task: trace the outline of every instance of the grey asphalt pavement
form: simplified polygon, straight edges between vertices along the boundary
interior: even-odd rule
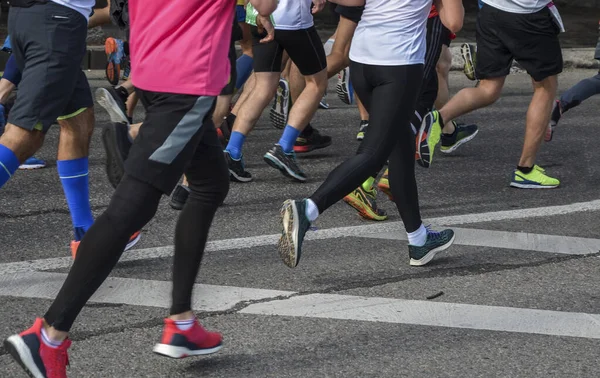
[[[343,104],[336,98],[333,79],[327,96],[331,109],[318,111],[312,125],[333,137],[332,147],[301,156],[298,161],[310,178],[306,184],[294,183],[263,163],[262,156],[281,133],[270,125],[266,111],[245,146],[246,162],[256,181],[248,184],[233,184],[224,206],[220,209],[211,232],[214,249],[206,255],[197,283],[222,288],[235,288],[241,293],[281,290],[262,299],[234,300],[223,310],[197,313],[206,327],[224,332],[225,348],[213,356],[168,361],[151,353],[168,306],[134,305],[127,298],[111,301],[111,295],[85,308],[72,332],[70,377],[598,377],[600,373],[596,360],[600,339],[600,306],[599,249],[584,252],[584,245],[600,242],[599,220],[600,150],[595,140],[600,96],[565,114],[552,141],[543,145],[537,162],[563,183],[559,189],[540,191],[511,190],[508,184],[521,150],[526,109],[531,95],[531,80],[521,72],[508,77],[503,97],[494,105],[462,117],[460,121],[480,125],[479,136],[450,156],[438,153],[431,169],[417,168],[422,214],[435,225],[462,228],[456,245],[425,268],[408,267],[406,240],[394,240],[399,217],[393,204],[380,194],[380,204],[390,216],[388,221],[376,224],[363,220],[345,203],[336,204],[318,219],[313,239],[306,242],[301,264],[295,271],[283,266],[269,237],[279,232],[279,205],[287,198],[301,198],[311,194],[332,169],[355,151],[359,118],[357,109]],[[70,218],[56,171],[57,129],[50,131],[39,155],[50,164],[43,170],[20,172],[0,192],[0,275],[11,263],[44,259],[55,262],[69,256]],[[164,199],[156,216],[143,230],[141,241],[131,253],[142,257],[120,263],[111,276],[141,290],[152,281],[169,281],[171,257],[149,258],[148,253],[171,245],[177,214]],[[25,328],[50,305],[49,296],[32,289],[1,296],[12,283],[0,279],[0,339]],[[100,138],[102,128],[110,126],[107,114],[98,106],[90,159],[91,200],[96,216],[106,208],[112,192],[104,170],[105,156]],[[335,312],[316,300],[289,316],[290,300],[317,295],[333,298],[326,306],[340,306]],[[0,377],[25,377],[4,349],[0,348]],[[580,70],[565,72],[560,79],[561,91],[598,71]],[[452,91],[472,84],[460,73],[451,73]],[[551,253],[543,241],[558,234],[564,242]],[[45,271],[60,277],[69,270],[58,263]],[[469,305],[469,319],[454,318],[463,305]],[[108,85],[94,73],[90,81],[94,87]],[[509,311],[504,319],[494,320],[493,311]],[[491,241],[482,239],[490,230],[501,236]],[[364,301],[365,305],[350,305],[354,299]],[[273,304],[272,309],[264,313],[261,306]],[[229,239],[248,237],[237,244]],[[222,298],[202,298],[208,303]],[[443,292],[431,301],[427,297]]]

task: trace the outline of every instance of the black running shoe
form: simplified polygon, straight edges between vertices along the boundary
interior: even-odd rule
[[[252,181],[252,176],[249,172],[245,170],[244,164],[243,157],[238,160],[233,159],[228,151],[223,151],[229,168],[230,178],[231,180],[243,183]]]
[[[114,124],[103,129],[102,136],[103,143],[106,153],[106,170],[109,181],[114,188],[116,188],[120,182],[124,174],[124,163],[128,156],[128,154],[132,144],[129,138],[129,128],[127,123],[115,123]]]
[[[441,134],[441,144],[440,151],[444,153],[451,153],[455,151],[462,145],[472,140],[478,133],[478,126],[474,124],[468,125],[454,123],[455,127],[455,130],[453,134]]]
[[[307,177],[297,164],[295,153],[286,154],[279,144],[275,144],[264,156],[264,161],[272,167],[281,171],[283,175],[294,179],[298,181],[303,182],[307,180]]]
[[[358,132],[356,137],[357,141],[362,141],[364,138],[367,131],[369,125],[369,121],[367,120],[361,120],[359,128],[359,132]]]
[[[325,148],[331,145],[333,139],[329,136],[319,134],[321,133],[316,129],[311,127],[306,129],[301,133],[297,139],[293,148],[295,153],[306,153],[314,150],[319,149]]]
[[[97,102],[108,112],[111,122],[120,123],[128,123],[129,121],[127,114],[126,103],[128,95],[127,91],[121,87],[115,89],[111,87],[109,88],[98,88],[95,93]]]
[[[173,209],[178,210],[182,210],[184,206],[187,201],[189,194],[189,189],[186,185],[178,184],[172,193],[170,199],[170,205]]]

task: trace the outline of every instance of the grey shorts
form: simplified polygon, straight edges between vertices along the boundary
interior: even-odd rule
[[[51,2],[43,4],[37,4],[27,8],[11,7],[8,22],[8,29],[11,36],[12,50],[16,60],[17,66],[22,73],[22,78],[15,103],[9,115],[8,122],[24,129],[46,131],[58,119],[76,115],[84,109],[93,106],[93,100],[87,79],[80,67],[86,52],[87,24],[85,17],[76,11],[64,6]]]

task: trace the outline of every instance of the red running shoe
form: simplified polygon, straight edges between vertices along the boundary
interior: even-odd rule
[[[191,328],[185,331],[179,330],[173,320],[166,318],[162,338],[160,343],[155,345],[153,351],[158,354],[172,358],[178,359],[190,356],[205,355],[214,353],[218,351],[222,348],[222,337],[220,333],[208,332],[201,326],[197,320]]]
[[[16,362],[33,378],[66,378],[66,366],[69,364],[67,350],[71,346],[71,342],[68,338],[58,348],[53,348],[46,345],[42,340],[41,332],[43,325],[43,319],[37,318],[32,327],[18,335],[11,336],[4,341],[4,346]]]

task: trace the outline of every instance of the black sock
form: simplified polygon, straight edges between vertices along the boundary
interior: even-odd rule
[[[456,122],[452,121],[453,125],[454,123],[455,128],[453,132],[451,133],[442,133],[443,136],[453,136],[457,131],[457,127]]]
[[[517,169],[526,174],[530,173],[533,169],[533,167],[529,167],[517,166]]]
[[[304,130],[299,134],[303,136],[304,136],[312,134],[313,130],[314,130],[311,124],[309,122],[308,124]]]
[[[228,127],[230,132],[231,132],[237,116],[232,113],[229,113],[226,117],[226,123]]]
[[[442,129],[445,127],[445,124],[443,119],[440,113],[438,111],[439,123]]]

